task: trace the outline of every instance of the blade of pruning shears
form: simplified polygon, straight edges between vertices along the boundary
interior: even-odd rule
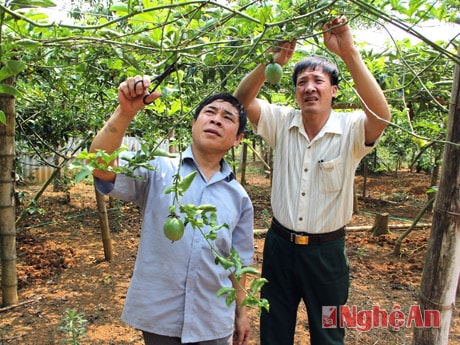
[[[155,87],[154,85],[153,89],[149,90],[149,93],[143,97],[143,103],[147,105],[153,102],[146,102],[146,98],[159,87],[160,84],[175,70],[178,59],[177,57],[177,59],[165,68],[165,70],[159,75],[152,79],[155,83]],[[137,84],[143,82],[141,79],[134,84],[134,88],[136,89]]]

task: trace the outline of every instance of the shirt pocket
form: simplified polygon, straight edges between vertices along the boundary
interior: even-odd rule
[[[319,161],[319,181],[320,191],[326,193],[337,193],[341,191],[343,187],[344,176],[343,161],[342,157],[339,157],[329,161]]]

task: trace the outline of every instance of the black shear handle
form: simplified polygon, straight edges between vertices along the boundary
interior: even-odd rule
[[[148,94],[143,97],[143,102],[146,106],[147,105],[151,104],[153,102],[147,102],[146,99],[151,93],[155,91],[158,87],[164,80],[164,79],[172,73],[176,65],[176,60],[165,69],[163,73],[153,79],[156,83],[156,84],[152,90],[150,90]],[[134,87],[135,92],[136,90],[137,84],[143,82],[143,80],[140,80],[135,82]]]

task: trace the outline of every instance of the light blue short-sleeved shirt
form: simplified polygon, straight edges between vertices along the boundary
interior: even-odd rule
[[[348,113],[341,113],[332,111],[327,122],[313,140],[309,139],[304,128],[300,110],[276,105],[260,100],[261,112],[258,124],[254,129],[274,150],[274,161],[271,200],[274,217],[286,227],[300,232],[317,233],[328,233],[345,225],[351,220],[353,207],[353,187],[355,171],[360,161],[375,146],[366,146],[364,129],[365,115],[363,111]]]
[[[225,302],[225,296],[217,297],[216,293],[222,287],[232,285],[229,278],[230,272],[215,263],[215,257],[200,230],[193,230],[190,224],[186,225],[184,237],[172,243],[163,233],[163,225],[169,213],[169,208],[173,200],[173,193],[167,195],[163,192],[165,188],[172,185],[174,176],[179,170],[182,177],[198,169],[190,146],[183,154],[181,163],[178,158],[158,157],[150,162],[156,171],[141,169],[135,173],[145,178],[145,182],[122,175],[118,175],[114,184],[97,180],[98,190],[111,196],[135,203],[140,207],[143,217],[142,231],[135,265],[122,316],[123,321],[140,330],[167,336],[180,337],[183,342],[195,342],[222,338],[233,334],[235,306],[228,307]],[[227,224],[229,228],[220,229],[214,245],[223,256],[228,256],[232,247],[238,252],[244,265],[251,265],[253,258],[253,206],[246,192],[236,180],[228,164],[222,159],[221,171],[216,173],[209,182],[199,172],[181,200],[181,204],[213,204],[217,206],[217,224]]]

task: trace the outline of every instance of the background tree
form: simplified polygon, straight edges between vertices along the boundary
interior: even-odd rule
[[[437,309],[441,314],[441,325],[440,329],[415,330],[413,344],[438,344],[443,345],[449,343],[449,326],[454,307],[458,281],[460,276],[460,268],[458,264],[460,256],[460,138],[460,64],[456,64],[455,74],[450,105],[447,140],[453,144],[445,145],[442,174],[438,194],[435,204],[433,222],[421,284],[419,300],[423,310]],[[457,52],[460,57],[460,45]]]
[[[18,302],[16,264],[16,237],[15,218],[12,177],[14,152],[14,116],[15,112],[14,105],[14,98],[11,94],[0,93],[0,111],[3,115],[4,119],[0,126],[0,254],[2,270],[1,274],[2,280],[2,294],[4,304],[10,305]],[[12,77],[7,80],[1,78],[3,88],[12,84]]]

